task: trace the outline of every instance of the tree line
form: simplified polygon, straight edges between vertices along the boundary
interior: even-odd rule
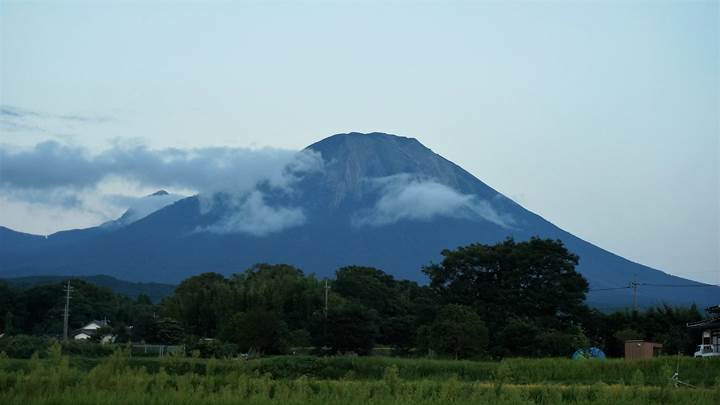
[[[353,353],[366,356],[377,346],[390,347],[395,355],[433,355],[455,358],[480,358],[568,356],[578,348],[597,346],[614,356],[622,355],[622,342],[627,339],[647,339],[663,343],[668,353],[691,353],[699,337],[684,324],[703,318],[697,308],[676,308],[664,306],[643,311],[624,311],[605,313],[590,308],[584,303],[589,284],[575,269],[580,259],[567,250],[561,241],[533,238],[519,243],[511,239],[492,245],[474,244],[442,252],[442,262],[421,269],[430,281],[427,285],[397,279],[380,269],[358,266],[339,267],[332,280],[322,280],[288,264],[257,264],[242,272],[229,276],[208,272],[184,280],[171,295],[156,304],[144,295],[129,299],[86,282],[75,280],[70,320],[71,329],[80,328],[86,321],[108,317],[119,342],[141,342],[163,344],[184,344],[204,356],[231,356],[239,353],[282,354],[309,347],[317,354]],[[55,284],[16,290],[0,282],[0,322],[6,334],[29,334],[41,336],[59,336],[62,330],[63,285]]]

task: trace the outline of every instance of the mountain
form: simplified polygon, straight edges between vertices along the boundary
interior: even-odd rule
[[[163,298],[172,294],[175,289],[175,285],[156,283],[137,283],[121,280],[105,275],[95,275],[91,276],[80,276],[76,277],[56,276],[34,276],[0,279],[0,283],[3,282],[14,288],[25,289],[40,285],[55,284],[63,282],[69,279],[79,279],[96,285],[100,287],[105,287],[117,294],[123,295],[132,298],[136,298],[142,294],[146,295],[154,302],[159,302]]]
[[[128,280],[175,283],[191,275],[208,271],[226,273],[239,272],[257,262],[290,263],[322,277],[329,276],[340,266],[353,264],[375,266],[399,277],[425,282],[421,267],[439,259],[441,250],[476,242],[492,243],[511,237],[522,240],[537,236],[562,240],[572,252],[580,256],[579,271],[588,279],[593,290],[587,299],[594,305],[605,308],[628,306],[632,303],[631,289],[621,289],[634,280],[642,283],[638,289],[638,301],[642,306],[665,302],[673,304],[716,304],[720,289],[670,275],[617,256],[566,232],[507,198],[458,166],[431,151],[415,139],[379,133],[364,134],[351,133],[334,135],[307,147],[302,153],[322,157],[322,169],[289,174],[284,187],[265,182],[250,190],[193,196],[176,201],[144,217],[118,227],[100,227],[51,235],[47,239],[0,228],[0,276],[18,276],[40,274],[84,275],[101,273]],[[662,287],[658,285],[688,286],[684,287]]]
[[[158,190],[158,191],[133,201],[126,211],[116,220],[109,221],[101,225],[101,227],[112,228],[124,227],[143,218],[164,207],[182,198],[180,195],[171,194],[164,190]]]

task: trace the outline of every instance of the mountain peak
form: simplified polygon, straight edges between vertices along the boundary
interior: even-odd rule
[[[162,189],[148,195],[147,197],[160,196],[170,195],[169,194],[169,193],[163,189]]]
[[[377,147],[384,145],[387,147],[402,145],[406,146],[411,145],[419,146],[426,149],[418,140],[414,138],[379,132],[362,133],[356,132],[343,133],[336,134],[323,139],[305,148],[320,151],[332,148],[336,148],[345,145],[355,147],[368,147],[372,146]]]
[[[365,133],[352,132],[333,135],[305,148],[320,153],[325,163],[325,170],[323,174],[328,192],[332,194],[332,205],[336,206],[349,198],[356,200],[361,199],[368,195],[369,180],[401,175],[405,175],[411,178],[429,179],[466,194],[474,194],[484,198],[492,198],[498,193],[478,180],[458,166],[432,151],[414,138],[394,135],[379,132]]]

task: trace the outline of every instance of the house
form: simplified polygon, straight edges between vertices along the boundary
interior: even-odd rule
[[[720,353],[720,305],[716,305],[705,309],[705,311],[711,316],[706,319],[696,322],[688,323],[686,327],[693,329],[698,329],[702,331],[702,336],[699,349],[703,352]]]
[[[85,332],[79,331],[81,332],[76,332],[73,337],[74,340],[88,340],[93,336],[90,334]]]
[[[109,327],[109,323],[106,318],[105,320],[94,320],[81,328],[77,330],[73,333],[73,339],[81,341],[90,339],[97,334],[98,330]],[[115,340],[116,336],[108,334],[101,337],[101,343],[111,343]]]
[[[643,341],[641,340],[629,340],[625,342],[625,346],[624,351],[626,360],[642,359],[651,358],[658,355],[662,349],[663,345],[659,343]]]

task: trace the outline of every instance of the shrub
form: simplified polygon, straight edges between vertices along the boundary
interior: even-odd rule
[[[113,346],[107,344],[103,344],[90,342],[67,341],[62,343],[62,349],[65,354],[86,357],[105,357],[111,355],[114,350]]]
[[[25,335],[16,335],[7,337],[0,338],[0,352],[5,352],[8,357],[13,358],[21,358],[26,359],[31,357],[36,352],[44,356],[44,354],[50,343],[49,339]]]
[[[631,379],[630,384],[634,386],[641,386],[645,385],[645,377],[642,371],[638,369],[633,374]]]

